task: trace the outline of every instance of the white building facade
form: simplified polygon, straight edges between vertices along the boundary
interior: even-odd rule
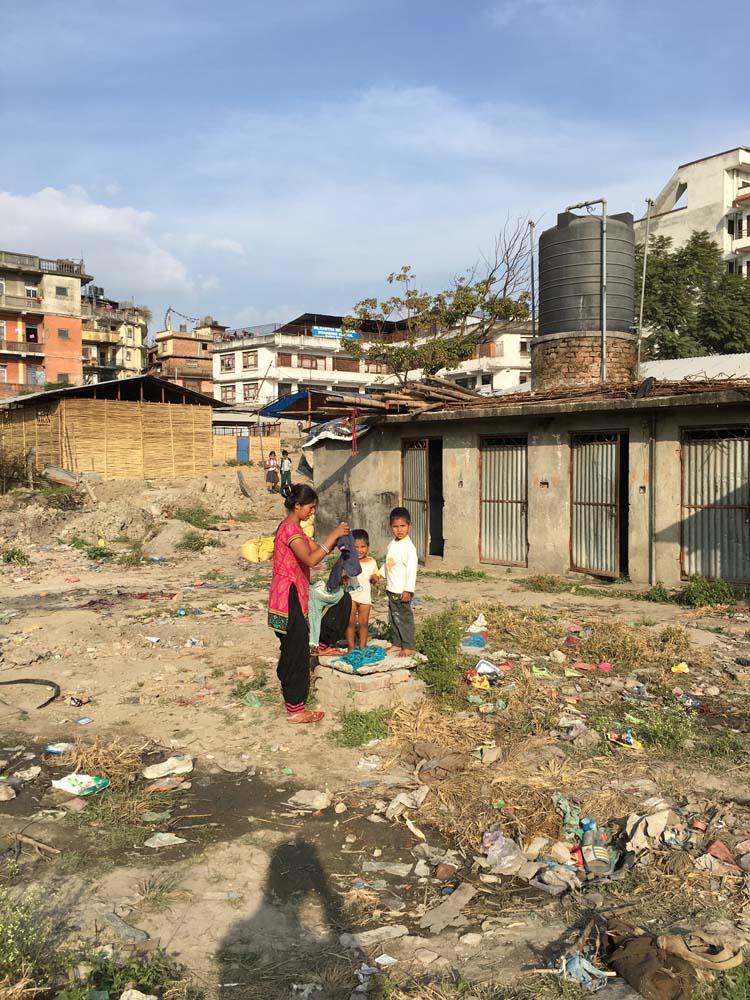
[[[650,232],[652,236],[670,237],[675,247],[682,246],[695,231],[708,231],[721,250],[729,271],[750,275],[750,147],[740,147],[679,166],[655,200],[651,212]],[[636,242],[642,243],[645,238],[645,217],[635,223]]]

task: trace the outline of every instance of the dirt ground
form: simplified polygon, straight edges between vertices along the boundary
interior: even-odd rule
[[[433,935],[419,928],[419,918],[441,889],[431,876],[363,872],[362,862],[413,865],[418,837],[403,823],[379,822],[373,803],[388,798],[388,775],[398,760],[388,745],[349,749],[334,744],[329,736],[341,723],[330,715],[317,727],[287,725],[274,673],[278,643],[264,623],[270,564],[248,564],[239,553],[245,539],[272,532],[284,514],[280,496],[265,494],[258,470],[245,470],[253,498],[241,495],[235,469],[219,469],[206,478],[166,482],[97,484],[79,508],[61,510],[47,497],[12,495],[0,499],[0,550],[18,549],[31,564],[0,563],[0,680],[45,679],[59,684],[62,696],[38,709],[51,692],[43,686],[11,685],[0,688],[0,752],[6,776],[39,764],[39,775],[15,781],[16,798],[0,804],[0,837],[14,868],[13,884],[39,886],[64,917],[72,937],[125,949],[163,949],[186,967],[207,995],[231,998],[307,995],[322,999],[350,996],[360,964],[386,954],[415,975],[458,968],[468,979],[506,983],[546,963],[545,954],[565,937],[575,916],[570,903],[523,892],[505,895],[482,883],[467,922]],[[417,623],[455,601],[500,602],[513,609],[591,620],[619,621],[647,630],[683,624],[694,646],[713,662],[721,691],[732,687],[734,708],[719,706],[732,728],[745,730],[744,681],[721,671],[750,651],[750,621],[745,613],[701,615],[687,608],[615,598],[529,592],[512,582],[520,573],[490,568],[485,580],[432,577],[433,566],[419,578]],[[194,768],[180,789],[155,795],[152,810],[128,813],[127,794],[107,790],[77,815],[62,808],[71,797],[49,783],[69,770],[43,751],[49,743],[99,740],[140,747],[144,766],[178,753],[193,757]],[[743,761],[691,766],[689,751],[668,770],[647,775],[658,784],[689,781],[693,793],[750,805],[750,785]],[[198,553],[174,548],[191,527],[175,517],[177,510],[196,506],[233,521],[228,530],[204,532],[221,544]],[[340,934],[403,924],[408,932],[360,954],[341,945]],[[303,811],[288,802],[299,788],[329,791],[332,805],[320,812]],[[266,671],[259,707],[243,706],[236,685]],[[156,850],[143,844],[157,832],[173,832],[185,842]],[[425,826],[412,814],[436,851],[454,848],[445,835]],[[13,846],[18,832],[61,853]],[[94,562],[80,542],[114,552],[114,557]],[[121,807],[108,815],[105,797],[118,794]],[[293,985],[314,984],[315,990],[294,992]],[[135,551],[131,566],[115,561]]]

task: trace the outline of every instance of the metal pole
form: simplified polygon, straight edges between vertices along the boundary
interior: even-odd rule
[[[640,374],[642,338],[645,288],[647,269],[647,260],[649,244],[650,222],[650,216],[652,207],[654,203],[652,199],[646,198],[647,210],[643,263],[638,325],[637,336],[637,350],[638,374],[640,378]]]
[[[587,208],[598,204],[602,204],[602,251],[601,274],[601,351],[600,382],[606,382],[607,360],[607,199],[599,198],[569,206],[565,211],[570,212],[580,208]]]
[[[536,313],[535,290],[535,275],[534,271],[535,265],[535,243],[534,239],[535,233],[535,224],[533,220],[529,220],[530,256],[530,273],[531,295],[532,337],[536,337]]]

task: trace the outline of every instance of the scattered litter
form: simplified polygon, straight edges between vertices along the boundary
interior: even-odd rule
[[[681,662],[671,667],[671,672],[677,674],[688,674],[690,671],[688,666],[686,662]]]
[[[41,766],[35,765],[26,769],[13,772],[13,777],[18,779],[23,782],[33,781],[41,772]]]
[[[290,804],[315,811],[326,809],[331,805],[332,798],[329,792],[324,792],[317,790],[300,790],[293,795],[289,800]]]
[[[125,943],[134,944],[139,944],[143,943],[149,939],[149,934],[145,931],[128,924],[116,914],[111,912],[104,914],[104,920]]]
[[[242,699],[240,704],[246,707],[255,708],[260,708],[262,703],[254,691],[248,691]]]
[[[427,910],[421,919],[419,925],[421,929],[429,931],[434,934],[439,934],[454,922],[461,915],[461,911],[466,907],[476,894],[476,889],[468,883],[463,883],[453,891],[451,895],[436,905]]]
[[[607,737],[610,742],[619,746],[636,751],[644,750],[643,743],[634,737],[629,729],[622,732],[613,731],[608,733]]]
[[[144,846],[154,849],[179,845],[188,842],[183,838],[178,837],[172,833],[160,833],[155,834],[144,842]]]
[[[94,722],[93,718],[89,717],[83,717],[83,718],[76,720],[76,724],[83,726],[88,725]]]
[[[60,779],[51,781],[52,787],[67,792],[72,795],[79,796],[84,796],[96,793],[105,789],[111,784],[109,778],[72,773]]]
[[[70,752],[74,749],[75,744],[66,742],[59,742],[47,745],[44,749],[44,752],[56,756],[60,756]]]
[[[0,784],[0,801],[11,801],[16,797],[16,793],[12,786],[8,785],[5,781]]]
[[[397,877],[404,878],[408,877],[412,873],[413,865],[409,863],[387,863],[375,861],[377,862],[363,862],[362,869],[364,872],[389,874]]]
[[[166,777],[172,775],[180,775],[192,772],[193,768],[193,762],[192,757],[185,755],[178,755],[169,758],[163,762],[146,767],[141,772],[144,778],[151,780]]]

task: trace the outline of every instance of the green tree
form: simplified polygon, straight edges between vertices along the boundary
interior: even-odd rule
[[[750,285],[740,274],[728,274],[720,249],[706,231],[694,233],[683,247],[673,249],[671,238],[655,237],[650,240],[644,302],[644,329],[650,334],[644,342],[644,349],[655,358],[675,358],[717,353],[736,353],[750,350]],[[642,271],[643,246],[636,249],[636,301],[639,301]]]
[[[479,264],[456,277],[448,288],[435,294],[419,288],[413,269],[407,265],[389,275],[386,281],[398,290],[387,299],[367,298],[355,304],[351,314],[343,319],[344,328],[363,332],[362,338],[347,345],[354,356],[367,361],[383,363],[404,382],[409,371],[420,369],[426,374],[434,374],[444,368],[454,368],[471,355],[497,322],[526,319],[529,315],[527,226],[529,220],[519,219],[514,222],[508,221],[495,241],[492,253]]]

